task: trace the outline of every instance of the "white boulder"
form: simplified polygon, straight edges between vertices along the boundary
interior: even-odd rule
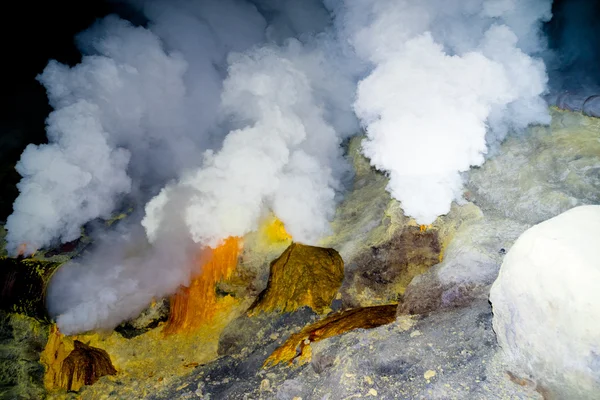
[[[494,312],[493,325],[501,348],[514,367],[514,372],[534,379],[557,399],[600,399],[600,205],[589,205],[574,208],[530,228],[521,235],[507,254],[501,267],[499,276],[492,286],[490,297]]]

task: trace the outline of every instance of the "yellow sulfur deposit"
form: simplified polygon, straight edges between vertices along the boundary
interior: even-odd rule
[[[66,337],[59,332],[56,325],[52,325],[47,345],[41,355],[41,361],[46,369],[44,384],[49,391],[60,389],[71,391],[77,391],[85,385],[92,385],[101,377],[107,375],[116,375],[116,371],[107,352],[101,349],[90,346],[76,339]]]
[[[292,238],[290,234],[286,231],[285,226],[282,221],[277,218],[273,215],[271,215],[264,222],[259,230],[259,235],[269,244],[275,244],[285,242],[291,242]]]
[[[335,250],[293,243],[277,259],[272,262],[268,285],[251,308],[250,313],[278,311],[279,312],[291,312],[306,305],[319,313],[323,313],[327,311],[341,284],[344,276],[343,260]]]

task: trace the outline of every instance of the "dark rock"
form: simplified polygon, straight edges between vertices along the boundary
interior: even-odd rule
[[[350,308],[378,304],[384,304],[397,301],[400,294],[409,284],[413,278],[425,272],[432,266],[438,263],[441,250],[437,231],[433,229],[422,231],[418,227],[408,226],[387,242],[379,246],[375,246],[357,256],[347,268],[347,272],[342,291],[345,307]],[[366,289],[371,293],[376,293],[379,300],[373,299],[372,303],[365,304],[365,300],[358,299],[356,295]]]

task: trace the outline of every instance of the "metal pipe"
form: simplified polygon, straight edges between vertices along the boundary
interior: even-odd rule
[[[554,102],[552,98],[548,99],[550,104],[555,104],[558,108],[577,112],[581,112],[585,115],[591,117],[600,118],[600,94],[586,95],[567,92],[563,92],[556,96]]]

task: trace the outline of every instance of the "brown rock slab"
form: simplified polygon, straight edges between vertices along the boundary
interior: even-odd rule
[[[44,381],[45,388],[51,391],[56,390],[79,391],[83,386],[95,384],[100,377],[107,375],[115,375],[117,372],[112,363],[109,355],[105,350],[85,344],[77,339],[73,340],[60,333],[56,325],[51,325],[48,341],[44,350],[41,354],[41,361],[46,370]]]
[[[107,352],[101,349],[89,346],[75,339],[74,344],[74,349],[66,358],[62,363],[60,386],[69,391],[76,391],[85,385],[91,385],[98,381],[99,378],[106,375],[115,375],[117,371],[114,367]]]
[[[389,304],[391,305],[376,306],[342,311],[331,315],[313,324],[308,325],[299,332],[290,336],[290,338],[281,346],[274,351],[264,363],[265,367],[273,366],[279,363],[284,362],[292,363],[295,360],[299,360],[299,364],[303,364],[311,360],[312,351],[311,353],[310,343],[315,342],[351,331],[357,329],[369,329],[394,322],[396,318],[396,312],[397,304]]]

